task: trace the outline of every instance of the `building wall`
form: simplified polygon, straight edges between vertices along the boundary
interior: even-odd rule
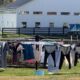
[[[18,25],[16,25],[16,18],[17,20],[16,15],[16,13],[11,13],[7,12],[9,13],[4,12],[2,13],[0,13],[0,29],[6,27],[10,28],[14,28]]]
[[[22,25],[23,27],[22,22],[27,22],[27,26],[30,27],[35,27],[35,22],[40,22],[40,27],[48,27],[50,22],[53,22],[55,27],[62,27],[64,23],[70,24],[75,23],[80,23],[80,15],[79,17],[80,13],[79,14],[80,10],[80,6],[79,8],[80,4],[79,5],[80,1],[80,0],[73,0],[75,1],[71,0],[34,0],[30,2],[25,4],[25,5],[22,6],[17,9],[17,13],[18,13],[17,17],[18,21],[17,19],[17,25],[18,27],[22,27]],[[47,12],[55,12],[58,14],[56,15],[48,15]],[[41,14],[33,14],[34,11],[39,11],[37,12],[41,11],[43,13]],[[61,12],[69,12],[69,15],[61,15]],[[29,11],[29,13],[25,14],[24,15],[24,11],[28,11],[27,12]],[[74,13],[78,13],[78,15],[74,15]]]
[[[16,26],[16,14],[4,14],[4,27],[10,27],[15,28]]]

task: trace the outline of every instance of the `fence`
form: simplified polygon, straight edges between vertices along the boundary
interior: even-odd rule
[[[2,37],[6,37],[7,34],[11,35],[16,34],[18,34],[20,37],[20,28],[2,28]]]
[[[11,34],[9,35],[14,34],[18,34],[20,37],[20,34],[24,34],[35,35],[46,35],[50,36],[55,35],[64,35],[68,33],[69,32],[69,28],[66,28],[64,29],[60,27],[54,27],[56,28],[52,27],[38,27],[40,28],[34,27],[28,27],[26,28],[2,28],[2,37],[3,37],[8,34]]]

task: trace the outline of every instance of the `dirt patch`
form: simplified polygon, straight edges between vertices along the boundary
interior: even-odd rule
[[[43,76],[2,76],[1,75],[0,80],[80,80],[80,77],[75,77],[71,78],[70,76],[70,78],[66,77],[55,77]]]
[[[50,77],[38,76],[23,76],[25,77],[21,76],[10,76],[12,77],[6,76],[2,76],[1,75],[0,80],[48,80],[49,78]]]

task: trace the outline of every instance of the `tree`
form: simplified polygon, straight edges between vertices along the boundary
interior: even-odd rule
[[[15,1],[17,0],[0,0],[0,5],[4,5]]]

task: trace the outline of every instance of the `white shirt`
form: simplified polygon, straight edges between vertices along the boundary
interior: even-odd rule
[[[33,47],[33,49],[35,60],[39,62],[41,59],[42,47],[44,45],[40,44],[34,44]],[[36,49],[36,45],[39,45],[39,49]]]

